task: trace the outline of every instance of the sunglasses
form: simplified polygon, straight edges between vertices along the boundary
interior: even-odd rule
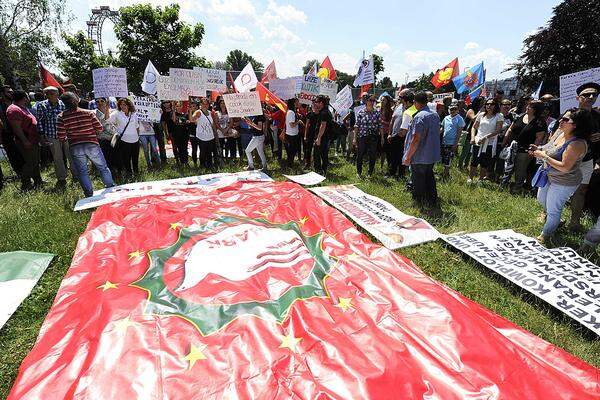
[[[492,106],[495,104],[493,103],[486,103],[486,106]]]
[[[573,122],[570,118],[566,117],[562,117],[560,120],[561,122],[568,123],[573,123]]]
[[[599,92],[590,92],[588,93],[584,93],[580,94],[581,97],[590,98],[598,97]]]

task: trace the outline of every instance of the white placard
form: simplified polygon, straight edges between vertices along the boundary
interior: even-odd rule
[[[437,101],[442,102],[444,98],[449,97],[455,98],[454,97],[455,92],[447,92],[445,93],[441,93],[435,94],[434,92],[433,97],[434,101],[439,102]]]
[[[269,82],[269,90],[274,94],[281,99],[286,101],[295,97],[298,92],[298,77],[289,77],[291,78],[279,79],[274,79]]]
[[[262,115],[263,112],[258,93],[256,92],[243,92],[245,93],[224,94],[223,96],[227,109],[229,117],[233,118],[240,117]]]
[[[322,182],[327,178],[315,172],[311,171],[311,172],[299,175],[283,175],[288,179],[294,182],[305,186],[309,186],[316,185]]]
[[[324,95],[329,97],[331,103],[335,101],[337,96],[338,89],[338,85],[336,82],[326,79],[320,82],[319,90],[319,94]]]
[[[159,75],[157,78],[157,95],[160,100],[188,100],[187,96],[183,99],[180,98],[180,93],[177,89],[170,76]]]
[[[311,105],[313,101],[315,101],[317,96],[319,95],[320,87],[320,81],[318,77],[308,74],[303,77],[300,94],[299,92],[298,97],[301,104]]]
[[[389,249],[396,249],[435,240],[440,237],[440,233],[426,221],[403,213],[397,209],[391,204],[377,197],[370,195],[351,185],[312,187],[311,191],[345,214],[370,233]]]
[[[534,239],[510,230],[497,231],[445,236],[443,239],[454,247],[470,256],[487,268],[495,272],[548,303],[591,330],[600,336],[600,268],[588,260],[579,256],[573,249],[567,247],[547,249]]]
[[[179,100],[187,100],[191,96],[206,96],[206,90],[203,85],[203,77],[201,71],[192,69],[170,68],[169,73],[172,80],[172,84],[175,86],[175,90],[179,91]]]
[[[95,98],[104,97],[106,98],[111,97],[119,98],[128,96],[127,77],[125,68],[99,68],[92,71],[93,78],[94,94]]]
[[[222,92],[227,92],[226,79],[226,70],[204,68],[198,67],[194,67],[194,70],[200,71],[202,79],[203,86],[205,90],[217,91]]]
[[[353,101],[351,89],[349,85],[346,85],[336,96],[335,102],[331,104],[334,109],[341,115],[351,108],[353,104]]]
[[[600,83],[600,67],[560,76],[559,86],[560,94],[560,109],[563,114],[567,109],[579,107],[579,104],[576,98],[576,88],[585,83],[592,82]],[[599,105],[599,99],[596,100],[595,106]]]
[[[131,99],[136,110],[136,113],[139,121],[143,121],[152,123],[156,123],[160,122],[161,113],[160,102],[152,97],[146,97],[132,96]]]

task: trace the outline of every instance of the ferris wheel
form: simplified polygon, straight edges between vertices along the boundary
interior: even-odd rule
[[[115,10],[111,10],[109,6],[101,6],[91,10],[90,20],[86,21],[88,29],[88,38],[93,42],[96,53],[103,56],[102,33],[103,23],[108,19],[114,23],[117,23],[119,19],[119,11]]]

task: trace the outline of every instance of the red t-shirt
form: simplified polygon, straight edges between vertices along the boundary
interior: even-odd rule
[[[34,115],[27,109],[14,104],[11,104],[7,109],[6,114],[7,120],[11,123],[15,124],[20,125],[23,132],[28,141],[32,143],[38,143],[39,139],[37,131],[37,121]],[[15,140],[21,141],[19,138],[15,133]]]
[[[272,120],[276,122],[276,126],[277,126],[279,130],[285,129],[286,124],[285,119],[286,121],[286,113],[285,113],[279,109],[275,112],[270,114],[272,115],[271,116]]]

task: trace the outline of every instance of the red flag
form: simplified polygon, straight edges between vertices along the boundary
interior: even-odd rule
[[[269,83],[270,81],[275,79],[277,78],[277,74],[275,65],[274,60],[273,60],[264,71],[260,82],[263,84]]]
[[[336,71],[331,62],[328,56],[327,55],[321,64],[321,69],[326,69],[328,73],[328,79],[331,80],[335,80],[337,76]]]
[[[237,90],[235,86],[235,83],[231,74],[231,72],[228,72],[228,75],[232,85],[232,90],[233,88],[234,93],[237,93]]]
[[[280,99],[274,94],[267,89],[263,84],[259,82],[256,87],[256,91],[258,92],[261,102],[265,102],[268,104],[274,105],[284,112],[287,112],[287,106],[285,102]]]
[[[211,102],[215,102],[220,94],[220,92],[218,91],[212,90],[211,93]]]
[[[402,255],[370,242],[342,214],[299,185],[286,182],[239,182],[216,189],[173,189],[171,193],[126,199],[97,208],[79,241],[72,262],[31,352],[24,360],[7,400],[74,399],[406,399],[425,398],[448,399],[483,398],[522,399],[598,399],[598,370],[497,315],[431,278]]]
[[[56,87],[62,94],[64,90],[61,84],[56,79],[51,72],[49,72],[40,62],[39,66],[40,70],[40,77],[41,79],[42,87],[52,86]]]
[[[441,87],[451,82],[453,78],[459,74],[459,69],[458,58],[456,58],[442,68],[437,70],[430,82],[437,88]]]
[[[362,96],[363,93],[368,93],[372,85],[373,84],[364,84],[366,85],[362,85],[361,88],[360,95]]]

